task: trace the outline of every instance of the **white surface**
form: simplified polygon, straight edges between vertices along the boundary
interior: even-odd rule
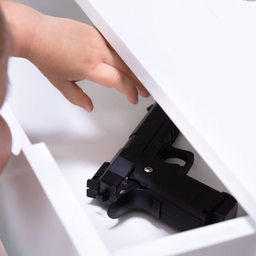
[[[16,222],[18,233],[23,229],[31,229],[31,222],[28,221],[24,226],[24,214],[19,215],[20,209],[30,199],[22,196],[18,202],[13,202],[12,194],[16,192],[16,188],[12,186],[13,179],[15,185],[15,180],[9,172],[15,173],[12,169],[17,169],[16,174],[23,174],[20,179],[24,179],[25,174],[30,170],[35,174],[42,188],[41,190],[45,193],[65,230],[56,230],[55,237],[60,232],[64,233],[66,231],[79,255],[91,255],[95,253],[108,256],[108,252],[90,220],[86,215],[63,176],[55,161],[47,148],[43,143],[32,145],[6,102],[4,106],[1,110],[1,113],[11,130],[13,145],[12,149],[13,153],[17,153],[17,149],[19,149],[19,154],[22,149],[23,158],[26,163],[24,166],[19,166],[6,167],[5,174],[1,179],[1,205],[5,214],[1,214],[1,222],[9,222],[10,227],[6,227],[7,232],[1,232],[0,237],[6,240],[12,254],[15,249],[17,254],[19,246],[10,246],[11,242],[6,236],[15,234],[16,239],[18,238],[15,226],[13,228],[13,219],[21,219]],[[39,251],[38,242],[39,239],[33,242],[28,241],[34,245],[28,247],[26,239],[24,244],[21,238],[18,244],[22,244],[22,253],[31,255]],[[54,253],[67,255],[71,252],[65,250],[70,248],[65,246]],[[51,235],[41,229],[38,236],[47,237],[51,237]],[[27,209],[30,216],[31,212],[36,209],[37,203],[35,199],[33,206]],[[32,235],[27,231],[23,231],[25,237]],[[42,251],[42,248],[40,254],[44,255],[47,250]],[[26,189],[23,184],[21,193]],[[47,206],[41,210],[45,213]],[[17,182],[18,186],[23,183]],[[34,223],[39,226],[41,223]],[[54,255],[51,249],[50,254]],[[7,176],[11,176],[11,181],[9,183],[10,177]],[[24,174],[22,168],[26,171]],[[33,182],[37,182],[35,178]],[[63,250],[62,254],[59,250]],[[34,193],[35,190],[30,192]],[[49,255],[49,250],[47,253]]]
[[[205,254],[200,254],[200,249],[210,247],[220,243],[224,243],[243,237],[253,237],[255,240],[255,229],[251,224],[252,221],[247,217],[236,219],[217,224],[210,227],[204,227],[177,234],[178,235],[173,236],[169,236],[162,239],[157,239],[153,241],[142,243],[138,245],[123,249],[115,252],[115,255],[129,256],[132,255],[141,255],[141,251],[142,253],[149,256],[160,255],[179,255],[190,252],[199,252],[195,255],[209,255],[209,253]],[[251,248],[247,247],[247,251],[239,250],[235,245],[235,252],[227,251],[217,251],[215,250],[213,255],[220,255],[220,253],[227,255],[237,255],[237,253],[243,252],[243,255],[255,255],[252,253],[256,251],[255,247],[252,246]]]
[[[23,153],[18,156],[12,156],[6,168],[0,178],[0,237],[9,256],[54,256],[58,255],[73,256],[78,256],[77,251],[71,241],[58,216],[52,207],[50,202],[35,175],[33,171],[30,167]]]
[[[86,215],[81,206],[78,202],[66,180],[64,178],[56,163],[47,149],[44,144],[38,144],[26,148],[24,152],[42,187],[53,206],[61,222],[66,230],[79,254],[80,255],[91,255],[95,254],[102,255],[108,255],[108,252],[106,248],[95,229],[90,220]]]
[[[87,15],[145,85],[155,98],[218,176],[248,212],[251,217],[256,220],[256,206],[255,168],[256,122],[255,118],[256,100],[256,78],[255,74],[256,66],[256,35],[255,31],[256,17],[256,3],[242,0],[211,0],[183,1],[153,0],[141,1],[131,0],[127,1],[109,0],[75,0]]]
[[[16,142],[14,143],[12,143],[12,148],[11,150],[14,155],[18,155],[21,152],[22,148],[29,146],[31,144],[23,130],[20,125],[18,121],[11,110],[8,104],[5,103],[2,107],[0,111],[1,116],[4,118],[9,125],[9,128],[11,132],[12,136],[12,140]]]

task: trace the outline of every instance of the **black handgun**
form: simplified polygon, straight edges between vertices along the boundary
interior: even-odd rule
[[[122,149],[120,149],[110,163],[105,162],[93,177],[87,181],[87,196],[93,198],[108,206],[107,214],[111,218],[117,218],[129,211],[134,210],[140,210],[145,211],[169,224],[179,230],[186,230],[218,222],[236,217],[237,211],[237,202],[230,194],[223,192],[219,192],[212,188],[186,175],[192,166],[194,159],[193,153],[171,146],[179,135],[179,131],[157,103],[148,108],[147,114],[130,136],[128,141]],[[182,160],[185,164],[170,163],[166,161],[174,158]]]

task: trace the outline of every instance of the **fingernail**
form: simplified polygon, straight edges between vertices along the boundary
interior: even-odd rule
[[[140,95],[143,97],[149,97],[150,95],[151,94],[147,91],[148,90],[144,88],[144,90],[140,90]]]
[[[137,104],[139,100],[138,101],[138,96],[131,98],[128,100],[133,104]]]
[[[93,109],[89,106],[85,106],[84,108],[87,112],[91,112],[92,110]]]
[[[141,93],[140,95],[145,98],[147,98],[151,95],[148,93]]]

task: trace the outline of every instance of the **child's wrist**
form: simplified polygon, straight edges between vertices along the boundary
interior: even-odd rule
[[[41,17],[43,14],[31,8],[24,5],[7,1],[3,1],[2,4],[7,22],[13,38],[14,44],[11,50],[11,56],[27,58],[29,57],[34,38],[35,37],[37,28],[40,22]]]

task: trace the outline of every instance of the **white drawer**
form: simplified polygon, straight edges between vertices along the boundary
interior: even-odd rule
[[[177,233],[174,229],[144,213],[130,213],[116,221],[107,217],[106,210],[101,205],[85,196],[85,183],[87,179],[92,177],[103,161],[110,161],[118,149],[124,145],[130,134],[146,112],[146,107],[152,103],[153,99],[142,100],[139,106],[131,106],[124,100],[122,95],[90,83],[82,82],[81,85],[96,101],[94,114],[87,114],[82,110],[68,103],[29,62],[18,59],[12,59],[10,63],[10,80],[12,84],[9,95],[9,103],[33,143],[45,142],[33,145],[19,141],[23,152],[20,156],[13,159],[1,179],[1,188],[9,192],[1,195],[2,208],[1,221],[11,224],[5,226],[6,234],[16,234],[16,236],[9,236],[2,240],[8,252],[9,245],[16,250],[26,252],[26,255],[32,255],[38,250],[39,255],[53,255],[57,252],[62,255],[74,255],[75,251],[80,255],[230,255],[254,255],[256,249],[254,241],[255,237],[255,227],[251,220],[240,207],[238,218],[228,221],[193,230]],[[221,191],[227,190],[181,134],[174,146],[193,151],[195,155],[195,162],[189,174],[193,177]],[[31,166],[30,171],[25,168],[26,162],[23,153],[27,157]],[[12,169],[16,164],[18,175]],[[27,236],[21,238],[23,230]],[[52,244],[46,237],[52,237]],[[21,86],[20,81],[27,81]],[[25,208],[23,202],[28,202]],[[29,90],[30,94],[23,94]],[[35,196],[29,199],[28,195]],[[30,243],[25,241],[35,241]],[[58,242],[62,244],[60,248]]]

